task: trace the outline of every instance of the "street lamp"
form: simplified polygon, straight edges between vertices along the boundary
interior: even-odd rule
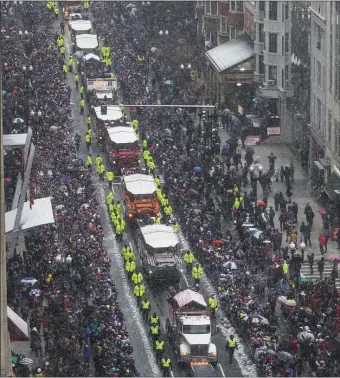
[[[181,64],[180,67],[183,71],[185,67],[184,68],[184,64]]]
[[[29,33],[26,29],[24,33],[26,35],[26,37]]]
[[[23,65],[22,70],[24,73],[26,71],[26,67],[27,66]]]
[[[290,251],[294,251],[296,246],[295,245],[292,241],[289,245],[289,247]]]
[[[33,117],[35,114],[34,110],[31,110],[30,112],[30,116]]]
[[[69,255],[68,255],[65,260],[68,265],[70,265],[72,262],[72,257]]]
[[[143,6],[145,6],[145,2],[143,0],[142,5]]]
[[[37,112],[37,115],[40,119],[42,116],[42,112],[40,110]]]
[[[23,34],[23,33],[20,29],[19,31],[19,36],[22,36]]]
[[[235,84],[239,87],[243,84],[240,83]]]
[[[189,63],[187,67],[189,70],[192,68],[191,64]]]
[[[258,167],[257,168],[260,173],[262,173],[263,169],[262,165],[258,165]]]
[[[169,34],[168,30],[165,30],[165,35],[168,36]]]
[[[29,67],[29,71],[33,71],[33,66],[31,64]]]
[[[61,254],[57,254],[55,257],[55,260],[57,263],[61,263],[62,262],[62,258]]]
[[[151,5],[150,1],[147,1],[147,5],[150,6]]]
[[[161,36],[163,35],[163,31],[161,29],[159,32],[160,37]]]

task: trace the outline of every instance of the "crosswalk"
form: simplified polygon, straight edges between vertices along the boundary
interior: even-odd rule
[[[320,280],[320,277],[318,269],[317,261],[315,261],[313,267],[313,275],[311,274],[309,264],[308,262],[303,263],[300,271],[302,280],[306,278],[311,278],[312,282],[316,282]],[[327,261],[326,259],[324,267],[323,276],[324,278],[330,276],[333,268],[333,262],[331,261]],[[340,278],[336,278],[336,287],[339,291],[340,289]]]

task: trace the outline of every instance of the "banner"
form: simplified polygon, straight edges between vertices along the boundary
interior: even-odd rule
[[[245,140],[245,145],[249,145],[247,146],[253,145],[257,145],[260,141],[260,136],[247,136]]]
[[[268,127],[267,130],[267,135],[270,136],[275,136],[280,135],[280,127]]]

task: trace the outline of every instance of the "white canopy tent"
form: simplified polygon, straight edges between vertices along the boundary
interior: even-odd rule
[[[155,225],[150,225],[142,227],[140,229],[143,236],[146,244],[153,248],[164,248],[175,247],[179,242],[178,236],[173,230],[171,226],[167,226],[163,224],[153,224]]]
[[[101,107],[99,106],[94,108],[96,115],[97,118],[104,121],[113,121],[121,119],[123,116],[121,111],[119,107],[117,106],[111,105],[113,106],[107,106],[107,115],[101,114]]]
[[[131,127],[127,126],[119,126],[115,127],[108,127],[107,130],[111,141],[117,144],[129,144],[134,143],[138,140],[137,139],[135,131]]]
[[[7,307],[7,315],[8,317],[19,330],[28,338],[29,336],[28,330],[28,326],[26,322],[19,316],[8,306]]]
[[[98,46],[98,40],[97,35],[89,34],[81,34],[76,36],[76,44],[79,49],[84,50],[93,50],[97,48]]]
[[[19,229],[24,230],[43,225],[47,224],[54,223],[54,218],[51,201],[51,197],[45,197],[47,198],[35,199],[31,210],[30,207],[30,201],[24,203],[23,211],[20,222]],[[14,225],[17,212],[17,209],[5,213],[5,230],[6,234],[12,232],[14,229]]]
[[[80,31],[86,32],[84,31],[89,31],[93,28],[92,27],[91,21],[87,20],[70,20],[69,23],[71,29],[77,32],[82,32]]]
[[[7,149],[20,148],[24,148],[28,134],[26,133],[22,133],[24,134],[7,134],[3,136],[3,146],[5,150]]]
[[[106,95],[107,100],[108,99],[112,99],[113,97],[113,96],[112,92],[96,92],[96,98],[99,99],[104,99]]]
[[[157,189],[153,176],[141,174],[135,174],[127,176],[124,177],[124,181],[127,191],[134,195],[149,195],[155,193],[156,189]]]

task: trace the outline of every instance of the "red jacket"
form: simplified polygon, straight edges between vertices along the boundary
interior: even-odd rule
[[[321,246],[324,246],[326,242],[326,237],[322,234],[321,234],[318,239]]]

